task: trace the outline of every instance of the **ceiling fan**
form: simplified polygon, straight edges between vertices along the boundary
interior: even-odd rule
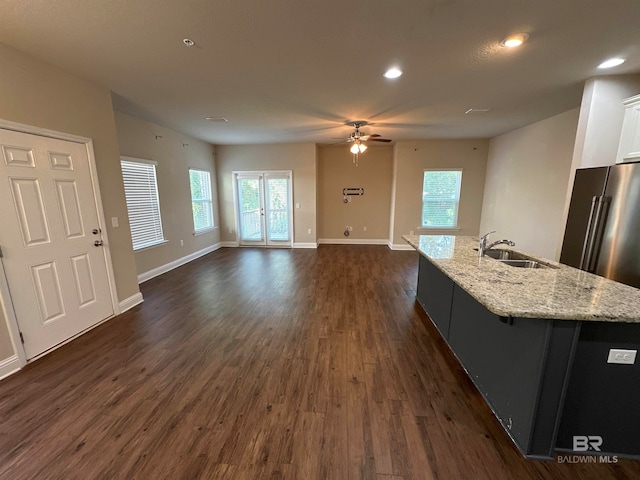
[[[367,148],[366,142],[379,142],[388,143],[393,140],[383,138],[378,134],[366,134],[360,131],[360,127],[366,126],[369,123],[365,121],[348,121],[344,124],[354,127],[355,131],[350,134],[348,138],[344,139],[345,142],[354,144],[350,147],[350,151],[353,155],[353,160],[354,164],[358,165],[358,155],[365,152]]]

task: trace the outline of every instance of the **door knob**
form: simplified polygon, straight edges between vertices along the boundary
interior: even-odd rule
[[[95,241],[94,242],[94,246],[98,247],[103,245],[103,241],[101,240],[97,240]]]
[[[92,233],[95,235],[99,234],[100,232],[101,234],[101,230],[99,229],[94,229],[93,228]]]

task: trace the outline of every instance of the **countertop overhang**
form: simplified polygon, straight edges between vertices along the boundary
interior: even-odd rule
[[[511,267],[489,257],[479,258],[477,253],[478,239],[474,237],[438,235],[405,235],[401,237],[491,312],[503,317],[524,318],[541,318],[567,320],[640,323],[640,290],[569,266],[531,255],[516,249],[510,249],[529,256],[555,268],[544,268],[532,269]]]

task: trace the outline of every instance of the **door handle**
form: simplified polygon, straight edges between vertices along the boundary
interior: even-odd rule
[[[94,246],[98,247],[103,245],[103,241],[101,240],[97,240],[95,241],[94,242]]]

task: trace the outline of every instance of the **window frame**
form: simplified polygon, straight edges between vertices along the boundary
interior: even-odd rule
[[[216,225],[214,211],[212,180],[212,176],[211,171],[201,168],[189,167],[189,181],[192,210],[193,230],[193,235],[200,235],[212,231],[216,229]],[[202,199],[194,199],[194,193],[191,187],[191,176],[192,172],[196,172],[199,174],[207,174],[208,198]],[[196,220],[193,208],[195,203],[208,204],[208,210],[210,213],[210,225],[204,228],[198,229],[196,227]]]
[[[120,163],[123,180],[131,237],[134,251],[140,251],[167,243],[164,233],[160,205],[160,197],[157,176],[157,162],[150,160],[121,156]],[[150,186],[149,178],[153,180],[153,186],[146,191],[142,189],[144,182],[140,181],[138,187],[143,195],[147,194],[149,198],[135,202],[130,196],[134,192],[130,189],[135,188],[133,177],[127,178],[127,174],[132,174],[131,170],[127,170],[125,164],[135,165],[137,169],[146,166],[147,185]],[[146,238],[146,241],[136,240],[140,238]],[[130,195],[127,195],[128,183]]]
[[[422,190],[421,208],[420,229],[427,230],[459,230],[459,224],[458,224],[460,205],[460,201],[462,190],[462,186],[463,168],[435,168],[431,169],[423,169],[422,185],[421,192]],[[459,172],[459,178],[456,195],[454,199],[455,204],[454,225],[424,225],[424,216],[425,206],[428,200],[425,197],[424,185],[426,177],[429,172]],[[438,201],[438,198],[431,200],[434,201]]]

